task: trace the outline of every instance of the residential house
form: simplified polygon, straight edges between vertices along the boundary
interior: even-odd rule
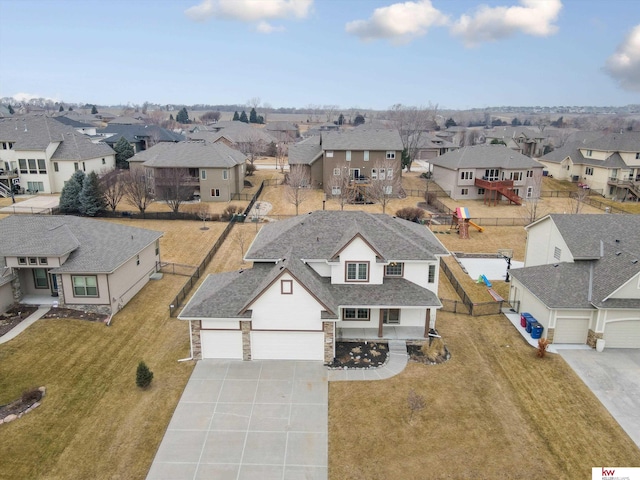
[[[149,149],[137,154],[129,160],[132,172],[144,173],[157,198],[164,198],[165,194],[178,182],[180,186],[189,187],[188,196],[194,195],[205,201],[216,201],[227,202],[231,200],[233,195],[240,192],[244,186],[246,155],[221,143],[211,143],[204,141],[184,141],[176,143],[159,143]]]
[[[96,136],[96,126],[92,124],[87,123],[78,121],[70,117],[66,116],[53,116],[52,118],[59,122],[63,124],[71,127],[75,129],[79,133],[84,134],[90,136]]]
[[[299,128],[291,122],[281,121],[274,121],[266,124],[264,130],[272,136],[279,142],[290,143],[295,142],[300,136]]]
[[[422,225],[391,216],[354,211],[318,211],[263,226],[244,258],[254,266],[245,270],[208,275],[177,318],[189,321],[193,358],[282,359],[316,360],[330,362],[335,356],[336,338],[426,338],[436,327],[436,311],[442,306],[438,298],[439,260],[449,253],[430,230]]]
[[[401,155],[403,147],[401,138],[396,130],[383,130],[353,129],[346,131],[323,133],[319,136],[310,137],[289,147],[289,164],[292,171],[299,168],[305,171],[313,188],[323,188],[327,194],[332,194],[332,178],[344,175],[343,169],[348,169],[348,174],[353,183],[359,185],[366,196],[366,186],[372,181],[386,177],[400,178],[402,172]],[[394,195],[400,192],[389,192]]]
[[[150,148],[155,144],[164,142],[173,143],[185,140],[184,136],[179,134],[155,125],[131,124],[109,123],[105,128],[97,130],[97,135],[102,137],[100,141],[113,148],[123,136],[131,145],[135,153],[141,152]]]
[[[160,256],[159,244],[160,232],[74,216],[14,215],[0,220],[0,255],[12,272],[11,287],[14,302],[49,304],[56,302],[59,306],[109,314],[115,314],[142,289],[156,269]]]
[[[249,156],[261,155],[265,153],[268,147],[272,143],[278,143],[278,139],[270,134],[264,129],[247,124],[243,122],[235,121],[227,122],[218,122],[207,127],[212,131],[200,131],[187,134],[190,140],[204,140],[210,143],[223,143]]]
[[[524,269],[511,269],[510,304],[519,306],[519,311],[530,313],[544,327],[543,336],[557,344],[588,344],[594,347],[597,339],[603,338],[606,348],[640,348],[640,215],[588,214],[551,214],[527,226],[527,240]]]
[[[501,141],[505,143],[507,147],[529,157],[537,158],[543,155],[545,147],[548,144],[546,136],[541,132],[525,127],[496,127],[492,129],[484,132],[486,143],[490,144],[493,141]]]
[[[416,160],[424,160],[428,161],[458,148],[455,144],[434,134],[422,132],[416,143],[417,151]],[[409,139],[409,143],[412,145],[414,144],[412,139]]]
[[[497,203],[504,196],[508,201],[520,205],[523,198],[539,198],[543,166],[535,160],[512,150],[502,145],[489,145],[488,144],[463,147],[435,158],[430,161],[433,166],[433,180],[455,200],[470,200],[483,199],[487,202]]]
[[[607,198],[618,200],[640,200],[640,132],[627,132],[603,134],[596,132],[579,132],[569,137],[563,146],[543,156],[539,160],[553,177],[580,183],[600,193]]]
[[[15,279],[15,275],[10,267],[7,267],[4,257],[0,256],[0,313],[5,312],[15,301],[13,297],[13,292],[11,282]]]
[[[66,182],[76,170],[82,170],[86,173],[94,172],[99,173],[115,168],[115,152],[106,144],[95,144],[86,136],[78,132],[73,128],[44,115],[31,115],[20,117],[16,116],[6,119],[0,119],[0,169],[5,170],[5,175],[0,177],[0,181],[7,187],[9,183],[19,185],[22,191],[26,190],[31,193],[59,193]]]

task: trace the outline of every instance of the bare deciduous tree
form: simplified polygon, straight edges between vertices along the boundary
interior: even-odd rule
[[[160,194],[161,199],[167,204],[174,214],[178,213],[181,205],[190,199],[193,194],[194,188],[187,183],[190,178],[186,169],[178,168],[163,168],[161,169],[156,169],[156,184],[161,183]]]
[[[333,122],[333,121],[335,114],[339,107],[338,105],[324,105],[323,108],[324,112],[326,116],[326,122]]]
[[[418,155],[421,138],[424,132],[433,127],[438,109],[438,105],[429,104],[429,107],[411,107],[398,104],[392,106],[388,113],[390,119],[400,135],[404,149],[407,153],[408,161],[406,165],[407,171],[410,171],[411,165]]]
[[[147,123],[153,125],[162,126],[166,119],[165,120],[165,115],[162,111],[162,110],[157,109],[159,110],[153,110],[147,113]]]
[[[154,196],[146,178],[145,175],[130,171],[120,177],[123,182],[124,196],[128,202],[137,207],[143,216],[144,216],[146,208],[154,201]]]
[[[382,205],[383,213],[386,213],[386,207],[392,200],[400,195],[401,189],[401,180],[397,162],[389,160],[385,160],[380,162],[376,162],[372,168],[371,179],[370,185],[366,191],[367,198]]]
[[[119,176],[123,174],[122,170],[114,169],[104,174],[99,178],[103,193],[103,197],[107,206],[114,212],[125,194],[123,181]]]
[[[199,219],[203,220],[203,226],[199,229],[206,230],[210,229],[206,225],[206,220],[210,219],[209,205],[204,202],[200,202],[193,205],[189,206],[188,210],[193,213],[197,215]]]
[[[416,413],[422,410],[426,407],[426,402],[423,396],[419,395],[412,389],[409,393],[407,398],[408,404],[410,411],[409,423],[412,423],[415,413]]]
[[[346,161],[341,164],[335,165],[334,170],[329,181],[329,186],[331,197],[338,202],[343,211],[346,204],[354,202],[357,194],[356,188],[352,185],[349,170],[349,166]]]
[[[260,137],[257,133],[252,132],[248,133],[246,137],[239,146],[240,147],[240,151],[248,157],[249,162],[253,165],[257,157],[265,151],[266,147],[265,143]]]
[[[523,199],[522,205],[519,211],[521,216],[527,223],[531,223],[549,213],[547,208],[543,204],[540,197],[542,188],[542,181],[543,177],[541,171],[534,171],[533,177],[526,177],[525,189],[531,187],[530,194],[525,195]]]
[[[284,168],[287,162],[286,162],[288,154],[288,146],[286,142],[280,141],[276,146],[276,164],[280,169],[282,174],[284,172]]]
[[[246,229],[245,229],[240,225],[236,225],[231,236],[233,241],[238,247],[240,249],[241,257],[242,264],[246,263],[245,262],[244,256],[247,245],[249,241],[249,236]]]
[[[576,192],[571,192],[570,196],[568,200],[569,213],[579,214],[580,213],[585,202],[589,195],[589,189],[583,188],[578,188]]]
[[[311,192],[310,187],[310,173],[301,165],[292,165],[286,179],[285,194],[287,201],[295,206],[297,216],[299,213],[299,206],[307,199]]]

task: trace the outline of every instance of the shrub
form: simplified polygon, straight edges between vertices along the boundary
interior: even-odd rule
[[[444,356],[445,350],[444,341],[440,338],[434,338],[429,339],[428,341],[424,343],[421,349],[422,353],[431,361],[435,361],[440,356]]]
[[[396,211],[396,216],[400,218],[418,223],[420,223],[420,220],[424,218],[426,214],[426,211],[418,207],[405,207]]]
[[[42,391],[37,388],[33,389],[27,390],[22,393],[21,401],[25,404],[32,404],[41,400],[42,396]]]
[[[237,205],[228,205],[225,209],[223,213],[221,214],[220,219],[223,221],[230,221],[233,216],[238,213],[242,213],[242,207],[241,207]]]
[[[254,164],[250,163],[249,162],[246,166],[246,175],[248,176],[252,176],[256,170],[257,168]]]
[[[136,377],[136,385],[141,388],[146,389],[150,384],[153,378],[153,372],[151,372],[144,362],[145,361],[140,361],[137,368]]]
[[[210,221],[220,221],[220,214],[214,213],[210,215]]]
[[[549,340],[545,338],[540,338],[538,341],[537,356],[540,358],[544,358],[547,352],[548,345],[550,344]]]

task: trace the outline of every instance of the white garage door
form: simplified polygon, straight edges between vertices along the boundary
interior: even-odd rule
[[[276,332],[256,331],[251,331],[251,341],[252,359],[279,359],[302,360],[324,360],[324,336],[323,332],[294,332],[280,331]]]
[[[640,348],[640,320],[630,320],[628,321],[620,321],[607,323],[605,327],[604,337],[605,341],[605,348]]]
[[[585,344],[587,340],[589,320],[589,318],[558,318],[556,322],[556,327],[554,333],[553,343],[562,344],[562,343],[573,344]]]
[[[218,358],[239,359],[243,359],[242,350],[242,332],[238,330],[201,330],[202,358]]]

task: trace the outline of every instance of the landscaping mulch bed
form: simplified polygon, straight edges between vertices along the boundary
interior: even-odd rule
[[[101,314],[92,312],[87,312],[80,310],[65,308],[54,307],[42,317],[47,319],[58,318],[69,318],[85,320],[92,321],[98,321],[103,322],[108,319],[108,315]]]
[[[433,365],[443,363],[450,359],[451,355],[444,342],[441,337],[429,337],[428,340],[417,342],[407,342],[407,349],[409,356],[409,360],[418,363]]]
[[[5,334],[37,310],[37,306],[30,306],[17,304],[10,307],[4,314],[0,314],[0,336]]]
[[[44,386],[39,388],[25,391],[20,398],[8,404],[0,406],[0,423],[4,423],[5,419],[8,423],[10,416],[18,417],[25,413],[31,409],[37,407],[39,403],[45,394],[45,390]]]
[[[366,341],[364,342],[336,342],[336,355],[333,361],[327,365],[330,369],[357,369],[376,368],[385,364],[387,360],[388,348],[388,343]]]

